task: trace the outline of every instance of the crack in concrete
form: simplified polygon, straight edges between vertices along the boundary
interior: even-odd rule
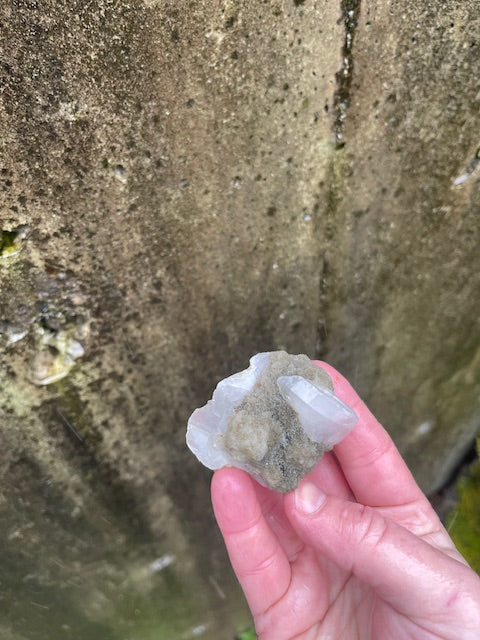
[[[344,40],[342,48],[342,64],[340,70],[335,74],[336,82],[336,88],[333,99],[334,115],[334,123],[333,128],[335,145],[336,149],[341,148],[345,145],[344,136],[344,129],[347,112],[349,106],[354,64],[353,59],[353,48],[355,33],[358,22],[360,12],[361,0],[341,0],[340,7],[345,31]]]

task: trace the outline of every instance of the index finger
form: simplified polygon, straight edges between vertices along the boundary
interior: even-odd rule
[[[261,510],[252,480],[245,471],[226,467],[214,472],[211,487],[212,501],[216,518],[225,542],[232,566],[243,589],[253,615],[261,614],[282,598],[287,591],[291,580],[291,566],[277,538],[267,523]]]
[[[377,507],[402,505],[417,501],[426,501],[426,498],[418,486],[388,433],[375,418],[345,378],[327,363],[316,361],[314,362],[329,374],[334,385],[335,394],[355,411],[359,420],[355,428],[333,449],[357,501],[368,506]]]

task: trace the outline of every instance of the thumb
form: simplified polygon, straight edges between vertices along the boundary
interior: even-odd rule
[[[461,563],[444,554],[396,523],[383,517],[377,510],[357,503],[326,495],[309,481],[303,481],[295,491],[286,496],[285,503],[286,512],[299,537],[333,563],[373,588],[377,594],[405,615],[424,615],[430,612],[452,611],[452,603],[458,600],[459,591],[463,591],[465,583],[469,584],[471,571]]]

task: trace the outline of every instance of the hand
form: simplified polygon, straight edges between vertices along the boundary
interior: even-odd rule
[[[335,448],[335,454],[328,452],[294,492],[282,495],[261,487],[244,472],[233,468],[224,468],[215,473],[212,482],[213,506],[232,564],[249,604],[260,640],[416,640],[478,640],[480,636],[480,579],[460,555],[426,498],[418,487],[388,434],[375,419],[345,379],[323,362],[322,367],[331,375],[337,395],[355,410],[359,418],[358,426]]]

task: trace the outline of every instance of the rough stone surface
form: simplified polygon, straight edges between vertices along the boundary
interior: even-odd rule
[[[477,220],[480,207],[480,136],[480,18],[477,2],[444,2],[439,13],[437,2],[375,2],[362,3],[354,44],[354,68],[351,99],[344,131],[347,142],[336,162],[340,179],[331,219],[332,243],[327,251],[323,315],[326,331],[321,354],[346,373],[391,433],[422,487],[429,492],[443,483],[472,442],[480,424],[480,300],[477,293],[480,282],[480,227]]]
[[[204,633],[211,640],[223,640],[247,619],[209,512],[208,477],[184,447],[184,424],[192,408],[204,402],[219,379],[244,367],[251,353],[281,348],[327,359],[346,373],[390,431],[422,486],[429,491],[443,482],[478,430],[480,412],[479,189],[480,71],[478,2],[395,1],[345,2],[280,0],[269,3],[196,0],[187,4],[164,0],[93,1],[5,0],[0,5],[0,138],[1,294],[0,565],[2,569],[2,637],[18,640],[66,635],[103,640],[154,635],[174,640]],[[70,365],[68,339],[78,342],[84,351],[64,377],[49,385],[34,384],[35,371]],[[29,225],[28,238],[14,236],[22,225]],[[22,240],[22,251],[7,255],[15,241]]]

